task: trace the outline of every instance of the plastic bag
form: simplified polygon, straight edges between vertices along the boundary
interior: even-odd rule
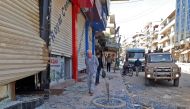
[[[103,69],[102,71],[102,78],[105,78],[106,77],[106,73]]]

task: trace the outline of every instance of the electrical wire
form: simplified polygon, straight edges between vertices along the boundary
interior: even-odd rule
[[[156,8],[150,8],[153,10],[148,11],[144,11],[140,12],[143,14],[136,14],[138,15],[130,18],[128,19],[130,20],[120,21],[119,22],[120,23],[126,22],[135,21],[142,18],[143,17],[147,16],[151,14],[152,14],[152,12],[160,8],[165,6],[166,5],[168,4],[163,4],[165,5],[161,5],[161,7],[159,6]],[[117,23],[118,23],[118,22],[117,22]]]
[[[125,4],[128,3],[126,4],[130,3],[134,3],[142,1],[145,1],[143,0],[137,0],[135,1],[112,1],[111,4]]]

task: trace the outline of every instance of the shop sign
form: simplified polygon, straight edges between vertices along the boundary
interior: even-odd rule
[[[50,59],[50,70],[51,68],[50,73],[50,80],[51,80],[50,84],[54,84],[58,83],[62,81],[64,81],[65,74],[64,76],[65,72],[64,74],[64,68],[65,64],[64,66],[65,62],[64,64],[64,58],[62,58],[58,57],[60,58],[52,57]]]

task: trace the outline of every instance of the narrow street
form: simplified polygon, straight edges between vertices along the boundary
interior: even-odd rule
[[[0,0],[0,96],[0,109],[190,109],[190,0]],[[145,71],[136,76],[135,71]],[[161,81],[153,81],[151,80],[163,80]]]
[[[174,107],[178,107],[180,109],[189,109],[190,107],[189,105],[190,101],[190,97],[189,93],[190,87],[190,82],[189,77],[190,79],[190,74],[184,73],[183,73],[181,78],[180,79],[180,83],[179,87],[175,87],[173,86],[173,82],[163,81],[156,82],[154,85],[149,86],[145,86],[144,72],[141,72],[139,76],[138,77],[132,76],[134,77],[129,77],[127,76],[123,77],[124,84],[126,85],[127,91],[127,92],[131,97],[139,100],[140,104],[144,105],[148,107],[152,106],[156,108],[157,106],[157,109],[162,109],[163,108],[166,109]],[[161,108],[161,107],[159,108],[159,106],[164,106]],[[165,108],[164,107],[165,105]]]

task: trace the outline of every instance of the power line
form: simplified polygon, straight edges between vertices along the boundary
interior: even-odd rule
[[[121,4],[124,5],[122,4],[134,3],[142,1],[145,1],[143,0],[138,0],[134,1],[112,1],[111,4]]]
[[[143,14],[137,14],[137,16],[133,17],[128,20],[122,21],[118,21],[121,22],[125,22],[134,21],[146,16],[150,14],[152,14],[152,12],[166,5],[167,4],[162,5],[161,7],[159,6],[156,8],[151,8],[151,10],[150,11],[146,11],[140,12]]]

